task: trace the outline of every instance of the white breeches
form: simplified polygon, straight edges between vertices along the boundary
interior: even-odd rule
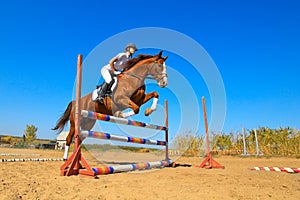
[[[102,75],[106,83],[110,83],[112,80],[110,72],[110,68],[111,70],[109,63],[107,66],[106,64],[103,68],[102,66],[101,72],[101,76]]]

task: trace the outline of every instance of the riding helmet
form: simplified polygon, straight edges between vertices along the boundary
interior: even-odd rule
[[[125,50],[128,51],[129,49],[130,48],[136,49],[134,50],[137,51],[138,50],[135,44],[131,43],[130,43],[126,45]]]

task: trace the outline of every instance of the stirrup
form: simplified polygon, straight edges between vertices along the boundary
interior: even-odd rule
[[[99,97],[98,101],[101,103],[105,102],[104,101],[104,97]]]
[[[112,95],[113,92],[110,90],[105,93],[109,96]]]

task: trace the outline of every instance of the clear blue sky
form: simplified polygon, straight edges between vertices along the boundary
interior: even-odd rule
[[[72,98],[74,84],[76,73],[76,55],[81,52],[85,57],[100,43],[117,34],[132,29],[146,27],[159,27],[174,30],[184,34],[196,41],[204,48],[216,65],[222,78],[226,94],[226,116],[223,130],[227,132],[241,130],[242,126],[251,129],[260,126],[267,126],[271,128],[277,128],[281,126],[299,127],[300,101],[300,85],[298,81],[300,69],[300,5],[299,1],[284,0],[244,1],[240,0],[216,1],[146,1],[91,1],[87,0],[43,1],[34,0],[22,1],[13,0],[1,2],[0,10],[0,56],[1,60],[0,87],[0,134],[22,135],[27,124],[32,124],[38,127],[38,138],[55,138],[55,134],[51,129]],[[206,96],[209,110],[210,97],[203,80],[192,71],[188,71],[188,63],[169,52],[164,53],[169,56],[167,64],[172,66],[187,79],[195,90],[201,107],[201,96]],[[163,97],[171,97],[171,104],[176,104],[176,98],[172,98],[172,92],[158,89]],[[179,126],[174,109],[172,110],[171,125]],[[178,97],[185,104],[189,103],[187,97]],[[199,124],[199,133],[204,131],[202,120]],[[102,64],[94,67],[99,71]],[[107,63],[107,59],[103,58],[102,62]],[[168,76],[171,83],[173,76]],[[200,116],[202,116],[202,107],[200,109]],[[157,53],[154,49],[148,51]],[[152,86],[155,91],[158,86]],[[126,43],[135,41],[122,41]],[[188,131],[188,127],[183,127]]]

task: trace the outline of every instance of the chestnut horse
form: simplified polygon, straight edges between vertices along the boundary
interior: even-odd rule
[[[168,56],[162,57],[162,50],[156,56],[148,55],[139,55],[127,62],[127,69],[122,72],[117,78],[118,85],[113,93],[112,97],[106,96],[103,103],[92,101],[92,92],[81,98],[80,103],[80,108],[84,110],[94,111],[94,112],[126,118],[139,113],[140,106],[144,104],[151,99],[154,98],[151,108],[147,108],[145,111],[146,116],[150,115],[156,108],[159,96],[157,92],[153,92],[145,94],[146,87],[144,81],[147,78],[151,78],[156,80],[159,87],[164,88],[167,84],[167,75],[165,62]],[[58,134],[63,130],[67,122],[70,120],[70,129],[66,141],[65,152],[63,158],[68,159],[68,150],[72,141],[75,131],[75,101],[71,101],[68,105],[65,111],[58,121],[56,125],[52,130],[58,130]],[[84,130],[91,130],[95,124],[96,120],[85,118],[81,118],[80,126]],[[123,110],[128,108],[132,109],[124,114]]]

